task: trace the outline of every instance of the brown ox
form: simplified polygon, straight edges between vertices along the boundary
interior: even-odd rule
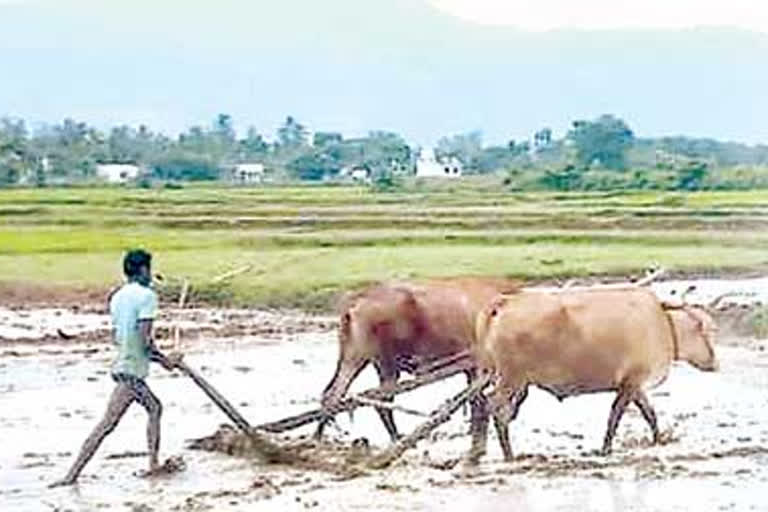
[[[559,399],[584,393],[615,391],[617,395],[611,409],[603,445],[603,453],[609,453],[618,423],[630,401],[637,406],[652,430],[654,442],[660,440],[656,417],[644,391],[663,383],[673,360],[683,360],[704,371],[716,371],[717,363],[712,345],[715,329],[714,323],[702,307],[673,306],[667,311],[650,289],[628,288],[553,293],[529,291],[497,298],[477,316],[475,353],[481,369],[492,372],[494,385],[489,404],[505,460],[512,457],[507,425],[516,415],[527,394],[528,385],[535,385],[553,394]],[[484,453],[487,440],[488,414],[477,414],[469,462],[475,462]]]
[[[372,361],[377,371],[383,387],[394,386],[402,370],[413,374],[427,363],[468,349],[474,337],[474,320],[481,309],[500,293],[510,293],[519,289],[520,282],[506,279],[471,277],[436,279],[413,282],[394,282],[375,285],[347,299],[342,309],[339,332],[339,356],[335,373],[323,394],[323,405],[330,410],[345,394],[356,376]],[[391,409],[376,408],[390,437],[394,440],[399,437]],[[321,435],[325,422],[321,422],[316,435]],[[478,405],[476,399],[472,404],[473,415]],[[468,378],[472,378],[474,370],[467,370]]]

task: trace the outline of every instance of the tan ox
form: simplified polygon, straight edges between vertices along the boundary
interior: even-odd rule
[[[393,282],[373,286],[348,298],[342,309],[339,332],[339,356],[335,373],[323,394],[323,406],[330,409],[343,398],[354,379],[369,363],[373,362],[383,386],[393,386],[402,371],[413,373],[429,362],[467,350],[473,340],[475,317],[498,293],[510,293],[519,289],[520,282],[501,278],[468,277],[425,280],[416,282]],[[391,409],[377,408],[378,412],[387,431],[394,441],[398,434]],[[320,422],[317,435],[322,434],[324,422]],[[474,370],[468,370],[468,378],[472,376]],[[478,407],[475,400],[472,411]]]
[[[629,402],[637,405],[652,431],[654,442],[659,442],[659,433],[655,413],[644,392],[666,380],[672,360],[683,360],[704,371],[716,371],[717,363],[713,349],[714,322],[702,308],[679,305],[667,311],[650,289],[628,288],[552,293],[530,291],[499,297],[478,315],[475,353],[482,369],[493,373],[494,387],[489,403],[505,459],[512,457],[507,425],[516,415],[527,394],[528,385],[535,385],[553,394],[559,399],[580,394],[607,391],[618,392],[612,406],[603,445],[603,453],[609,453],[618,423]],[[487,439],[488,414],[478,414],[469,461],[474,462],[484,453]]]

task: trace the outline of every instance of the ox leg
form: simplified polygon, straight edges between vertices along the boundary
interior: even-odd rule
[[[478,460],[487,452],[487,442],[490,405],[488,399],[484,393],[480,392],[474,398],[470,400],[471,406],[471,420],[470,433],[472,437],[472,442],[470,451],[466,458],[466,463],[472,465],[477,464]],[[477,377],[476,369],[467,372],[468,381],[471,387]]]
[[[607,455],[611,453],[613,440],[619,423],[625,411],[627,406],[634,398],[635,394],[635,390],[620,389],[616,398],[613,403],[609,417],[607,428],[602,449],[602,455]]]
[[[322,439],[324,431],[326,427],[332,420],[331,418],[325,418],[319,421],[318,420],[317,428],[314,435],[314,439],[318,440]]]
[[[461,406],[461,413],[463,417],[467,416],[468,407],[466,402],[464,402]],[[473,383],[473,378],[471,373],[467,372],[466,374],[467,380],[467,385],[469,386]],[[470,416],[470,434],[472,431],[471,420],[472,416]]]
[[[322,419],[318,421],[317,427],[314,436],[315,440],[319,440],[322,439],[325,428],[335,419],[331,416],[327,416]],[[342,365],[341,359],[337,362],[337,366],[331,381],[327,385],[323,392],[323,397],[337,384],[335,384],[339,377],[341,371]]]
[[[485,394],[481,393],[477,393],[469,402],[470,408],[470,434],[474,434],[475,425],[478,419],[482,419],[484,415],[487,423],[488,407],[488,400]],[[466,370],[465,374],[467,378],[467,385],[470,386],[474,383],[478,376],[478,373],[476,369]],[[461,406],[466,408],[466,403]]]
[[[470,428],[472,439],[470,451],[465,458],[466,463],[470,465],[474,465],[478,463],[481,457],[486,454],[487,448],[488,427],[489,419],[488,408],[484,404],[483,411],[475,410],[471,419],[471,428]],[[482,403],[487,404],[487,400]]]
[[[658,426],[656,413],[650,404],[647,397],[644,392],[638,391],[635,395],[634,403],[640,410],[644,418],[648,424],[652,432],[653,440],[653,444],[659,444],[661,438]]]
[[[512,416],[510,403],[505,403],[495,410],[494,415],[494,424],[505,461],[508,462],[513,460],[513,455],[511,447],[511,443],[509,437],[509,422]]]
[[[335,413],[332,410],[346,393],[352,382],[367,365],[370,360],[359,358],[343,358],[338,361],[335,373],[323,392],[322,401],[322,406],[327,412],[327,416],[319,421],[315,435],[315,439],[319,440],[322,436],[325,427],[334,420]]]
[[[524,387],[512,397],[511,410],[512,408],[512,415],[510,421],[514,421],[517,417],[519,410],[523,403],[528,397],[528,388]]]
[[[494,420],[495,426],[504,457],[504,460],[508,462],[513,460],[513,455],[509,435],[509,423],[517,417],[520,408],[528,395],[527,387],[524,387],[512,393],[511,398],[503,409],[503,415],[495,415]]]
[[[376,362],[375,366],[380,379],[380,384],[383,389],[387,391],[393,388],[399,376],[395,366],[380,362]],[[396,442],[400,437],[394,419],[393,410],[385,408],[375,408],[390,437],[392,442]],[[390,394],[382,398],[383,401],[390,402],[394,402],[394,396]]]
[[[501,389],[494,392],[490,402],[490,406],[493,412],[494,420],[494,424],[505,461],[509,462],[513,460],[513,456],[509,434],[509,425],[510,421],[517,417],[520,407],[527,397],[527,387],[521,387],[513,390],[512,392]]]

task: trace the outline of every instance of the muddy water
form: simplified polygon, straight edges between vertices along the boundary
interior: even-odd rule
[[[0,511],[72,510],[184,511],[221,510],[564,510],[768,510],[768,354],[747,342],[743,347],[720,347],[721,373],[703,374],[683,365],[674,368],[668,381],[650,394],[668,441],[664,446],[648,447],[648,430],[638,412],[630,409],[620,427],[613,456],[602,458],[589,453],[600,445],[612,396],[607,394],[573,398],[562,402],[534,389],[512,428],[516,461],[504,464],[493,436],[488,457],[471,472],[453,463],[468,448],[467,416],[458,415],[389,470],[346,481],[321,473],[261,465],[254,460],[186,449],[186,440],[211,434],[226,419],[190,381],[154,367],[149,383],[164,403],[162,455],[183,455],[187,468],[183,472],[153,480],[140,479],[131,474],[145,466],[144,458],[125,456],[144,449],[145,412],[134,405],[85,470],[78,487],[47,490],[44,485],[65,473],[82,441],[102,412],[112,385],[107,372],[111,354],[105,346],[93,353],[74,346],[58,347],[33,345],[16,357],[0,357]],[[336,350],[333,334],[322,328],[275,337],[199,338],[186,344],[187,362],[198,368],[253,424],[309,409],[334,369]],[[384,446],[388,441],[374,411],[360,410],[352,422],[345,416],[339,418],[340,431],[329,431],[344,441],[365,435],[373,445]],[[463,378],[458,377],[399,398],[401,404],[426,411],[464,386]],[[402,431],[413,429],[421,420],[395,413]],[[354,389],[376,385],[372,370],[365,370]]]

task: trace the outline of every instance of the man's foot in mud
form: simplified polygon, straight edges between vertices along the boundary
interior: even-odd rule
[[[606,454],[603,448],[595,448],[595,449],[587,450],[580,452],[580,456],[585,457],[606,457],[611,454],[610,453]]]
[[[482,457],[486,455],[485,450],[472,450],[463,456],[461,460],[461,464],[466,467],[474,467],[478,466]]]
[[[70,486],[71,486],[75,484],[77,479],[65,478],[51,483],[46,487],[50,489],[61,487]]]
[[[161,475],[167,475],[183,471],[187,468],[185,462],[181,456],[172,456],[165,460],[164,464],[158,465],[154,465],[148,470],[140,470],[134,473],[134,475],[140,478],[149,478]]]
[[[451,473],[454,477],[462,479],[473,478],[486,473],[478,461],[473,461],[470,459],[464,458],[461,462],[454,465],[451,469]]]
[[[152,468],[148,469],[137,470],[132,474],[139,478],[151,478],[166,473],[161,469],[161,465],[153,469]]]

